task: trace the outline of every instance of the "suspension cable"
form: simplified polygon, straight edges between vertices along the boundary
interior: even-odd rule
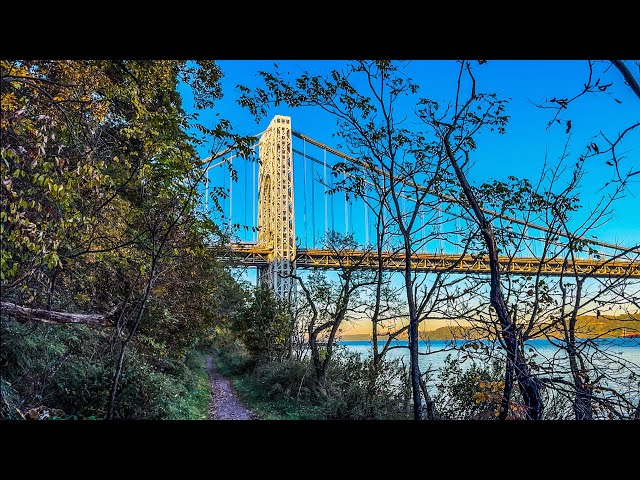
[[[205,158],[205,159],[201,160],[201,165],[206,164],[216,159],[221,157],[234,150],[237,147],[234,145],[229,147],[218,153]],[[267,130],[263,130],[263,131],[251,136],[253,138],[257,138],[262,136]],[[251,151],[256,148],[259,144],[259,142],[250,147]],[[214,165],[216,166],[220,164]]]
[[[627,248],[618,246],[616,250],[640,253],[640,247]],[[444,209],[435,205],[430,207],[432,209],[444,213],[449,213],[446,208]],[[398,194],[398,197],[406,199],[415,203],[415,198],[402,194]],[[308,154],[306,158],[313,162],[325,165],[324,162],[321,162]],[[376,186],[373,182],[361,176],[360,179],[370,186]],[[559,246],[566,247],[566,244],[560,243],[556,241],[549,240],[548,243]],[[457,220],[454,223],[454,235],[461,228]],[[460,213],[456,218],[460,217],[462,206],[459,202],[453,202],[453,205],[458,207]],[[532,229],[537,226],[533,224],[525,222],[516,222],[522,225],[529,225]],[[530,240],[541,240],[539,237],[525,237]],[[302,156],[302,152],[295,149],[292,151]],[[608,244],[603,245],[608,248],[614,248]],[[350,172],[346,175],[354,176],[356,175]],[[545,228],[544,230],[551,232],[551,229]],[[325,206],[327,201],[326,194],[325,196]],[[574,236],[574,239],[583,237]],[[597,240],[592,243],[598,244]],[[332,164],[327,166],[333,168]],[[531,251],[533,256],[532,248],[528,249]],[[326,150],[325,152],[325,158],[326,156]],[[325,173],[325,179],[326,177],[326,171]],[[333,224],[333,218],[332,220],[332,226]],[[599,243],[605,243],[604,241]],[[604,254],[610,256],[609,254]],[[333,196],[332,201],[333,203]]]

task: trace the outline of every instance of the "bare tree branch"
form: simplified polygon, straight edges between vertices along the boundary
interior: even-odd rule
[[[620,71],[628,85],[640,100],[640,85],[636,79],[635,79],[630,71],[626,66],[621,60],[611,60],[611,63]]]

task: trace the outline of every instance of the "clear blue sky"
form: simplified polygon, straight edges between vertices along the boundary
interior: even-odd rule
[[[479,184],[492,178],[505,179],[509,175],[534,179],[538,176],[546,154],[553,160],[560,155],[566,141],[565,124],[545,128],[555,112],[536,108],[532,102],[541,103],[544,99],[572,97],[579,92],[588,75],[587,61],[489,61],[475,68],[479,91],[495,92],[501,97],[511,99],[507,107],[510,120],[505,135],[486,135],[477,139],[478,147],[474,155],[475,164],[468,177],[472,183]],[[336,145],[332,135],[336,130],[335,120],[322,112],[308,108],[272,110],[258,125],[247,110],[238,106],[236,101],[240,94],[235,86],[242,84],[250,87],[263,86],[258,70],[273,71],[276,62],[281,72],[290,72],[294,78],[306,70],[313,74],[320,74],[345,65],[343,61],[267,60],[219,61],[224,76],[222,83],[224,96],[211,111],[201,114],[201,120],[224,118],[229,119],[239,134],[255,134],[265,129],[274,114],[291,115],[294,129],[326,144]],[[620,74],[614,67],[604,72],[606,64],[598,64],[595,70],[604,83],[615,82],[608,95],[587,95],[576,101],[560,118],[572,118],[572,133],[569,151],[576,159],[588,143],[602,130],[610,139],[627,126],[640,120],[640,102],[623,82]],[[420,95],[445,102],[454,98],[458,67],[455,61],[416,61],[408,63],[407,74],[421,86]],[[640,219],[639,208],[640,178],[630,186],[627,196],[616,204],[614,216],[608,225],[597,230],[601,240],[628,245],[640,242]],[[302,223],[304,204],[302,197],[304,166],[300,159],[295,160],[296,191],[296,227],[300,236],[306,231],[306,236],[320,235],[324,229],[323,211],[324,207],[321,186],[315,185],[315,207],[311,206],[310,193],[307,189],[306,224]],[[234,185],[234,222],[251,223],[253,187],[251,166],[236,164],[240,175],[239,182]],[[611,175],[611,170],[600,157],[589,162],[582,190],[582,203],[590,206],[596,197],[592,191]],[[626,165],[640,167],[640,132],[636,132],[625,141]],[[349,212],[349,228],[362,233],[363,214],[360,206],[354,204]],[[337,197],[334,222],[344,226],[344,211]],[[181,86],[186,111],[193,110],[187,89]],[[229,185],[221,170],[211,175],[212,181]],[[307,175],[321,175],[322,167],[308,167]],[[307,153],[321,155],[307,145]],[[250,234],[242,234],[241,239],[250,240]],[[203,147],[202,156],[209,153]],[[310,212],[315,208],[315,218]]]

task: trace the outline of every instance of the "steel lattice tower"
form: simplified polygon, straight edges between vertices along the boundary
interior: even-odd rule
[[[295,270],[296,246],[294,215],[294,192],[291,117],[276,115],[259,141],[259,154],[260,164],[258,184],[258,230],[257,246],[269,249],[268,265],[260,270],[260,282],[269,285],[279,298],[288,300],[291,295],[293,280],[290,276]]]

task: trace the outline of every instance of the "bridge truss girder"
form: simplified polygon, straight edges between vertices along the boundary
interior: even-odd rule
[[[499,264],[502,272],[525,276],[539,274],[545,276],[570,276],[574,273],[602,278],[621,277],[640,278],[640,262],[620,260],[579,259],[566,263],[560,259],[541,259],[530,257],[499,257]],[[338,269],[342,266],[356,265],[362,269],[375,269],[378,265],[377,253],[358,251],[337,252],[315,249],[299,249],[296,254],[295,264],[298,269]],[[471,273],[490,274],[488,257],[482,256],[442,254],[423,254],[417,253],[411,256],[412,267],[415,271],[426,272],[445,272],[467,274]],[[226,260],[233,264],[264,268],[268,266],[269,251],[263,248],[249,245],[233,245]],[[405,259],[402,252],[394,253],[382,252],[383,270],[390,271],[404,271]]]

